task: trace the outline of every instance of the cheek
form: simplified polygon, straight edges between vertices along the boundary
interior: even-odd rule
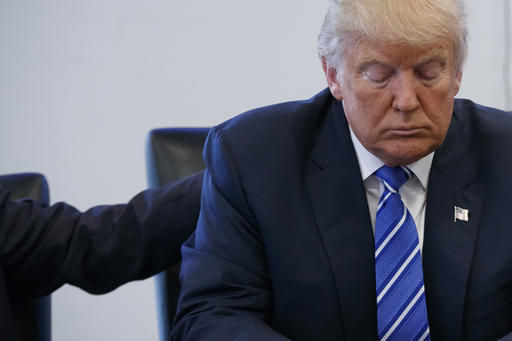
[[[443,141],[446,135],[451,121],[452,115],[452,106],[445,111],[445,115],[439,118],[439,119],[436,129],[437,127],[438,140]]]
[[[374,111],[370,110],[360,102],[349,103],[349,102],[344,104],[345,114],[350,127],[359,140],[367,149],[371,149],[379,141],[379,120],[376,116]]]
[[[449,96],[445,93],[429,101],[430,105],[424,109],[432,122],[438,133],[445,133],[447,130],[451,120],[453,111],[453,97]]]
[[[385,123],[386,115],[391,106],[392,100],[390,94],[380,89],[375,89],[368,86],[361,80],[344,80],[343,105],[347,119],[352,129],[358,138],[363,142],[373,143],[378,137],[381,126]]]
[[[365,116],[373,115],[380,111],[386,110],[389,102],[388,95],[386,92],[381,89],[375,89],[370,87],[362,80],[357,80],[352,82],[346,82],[348,85],[344,94],[344,101],[347,109],[357,113],[364,113]]]

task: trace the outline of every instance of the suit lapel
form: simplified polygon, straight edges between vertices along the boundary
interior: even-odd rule
[[[444,144],[435,154],[429,178],[425,224],[425,232],[423,254],[423,263],[428,313],[432,339],[453,340],[462,340],[464,298],[479,224],[482,201],[479,197],[469,192],[468,188],[475,179],[476,175],[470,162],[463,138],[459,131],[456,118],[454,116]],[[469,210],[469,221],[454,221],[454,206]]]
[[[338,292],[338,299],[342,318],[341,322],[345,340],[376,340],[377,334],[374,262],[374,243],[370,217],[362,179],[341,103],[333,99],[327,111],[305,171],[305,181],[321,238],[332,267],[332,273]]]

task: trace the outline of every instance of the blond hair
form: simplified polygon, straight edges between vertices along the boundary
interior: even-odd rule
[[[467,54],[467,31],[464,8],[462,0],[331,0],[318,39],[318,54],[329,65],[338,65],[346,49],[353,47],[358,41],[363,40],[380,43],[403,43],[415,46],[423,46],[443,42],[448,39],[453,43],[454,63],[457,72],[461,72],[464,61]]]

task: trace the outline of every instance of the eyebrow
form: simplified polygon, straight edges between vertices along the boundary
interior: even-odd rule
[[[439,62],[443,68],[444,67],[445,67],[447,63],[447,57],[436,54],[431,54],[433,55],[427,56],[415,66],[415,68],[420,67],[433,62]],[[394,69],[397,67],[387,63],[386,63],[377,59],[372,59],[370,60],[364,61],[359,65],[358,70],[362,71],[373,65],[378,65],[389,68]]]
[[[389,68],[394,69],[395,69],[395,67],[389,64],[383,62],[376,59],[372,59],[372,60],[365,61],[360,64],[358,68],[360,70],[364,70],[373,65],[378,65]]]
[[[428,64],[433,62],[437,62],[443,67],[445,67],[447,63],[446,57],[442,56],[435,55],[428,58],[417,65],[416,67],[420,67]]]

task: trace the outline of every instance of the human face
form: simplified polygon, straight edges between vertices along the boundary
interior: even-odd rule
[[[448,43],[419,47],[407,45],[379,44],[361,41],[355,47],[343,55],[340,70],[323,65],[331,92],[336,99],[343,100],[343,106],[348,123],[355,135],[366,149],[378,157],[388,166],[405,165],[412,163],[440,147],[446,135],[453,111],[453,99],[459,90],[462,74],[455,72],[452,44]]]

